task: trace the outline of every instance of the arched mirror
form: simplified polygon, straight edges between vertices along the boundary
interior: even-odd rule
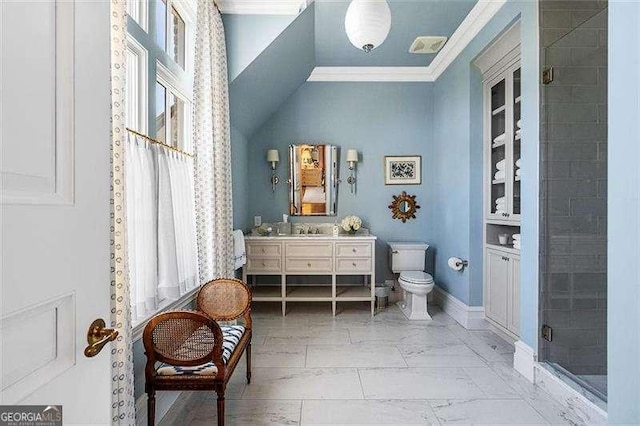
[[[416,219],[417,210],[421,207],[417,204],[415,195],[408,195],[404,190],[401,195],[395,196],[394,194],[392,202],[388,207],[392,210],[392,218],[402,220],[403,224],[409,219]]]

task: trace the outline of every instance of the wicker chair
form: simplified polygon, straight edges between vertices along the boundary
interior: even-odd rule
[[[143,339],[147,361],[145,370],[146,382],[145,388],[148,396],[148,425],[152,426],[155,422],[155,392],[170,390],[208,390],[217,392],[218,425],[223,426],[225,413],[225,387],[242,355],[246,349],[247,371],[247,383],[251,381],[251,338],[252,334],[250,310],[251,294],[249,289],[242,281],[234,279],[217,279],[204,285],[199,292],[197,298],[197,311],[176,311],[160,314],[151,319],[144,330]],[[242,317],[246,320],[244,326],[219,325],[217,321],[231,321]]]

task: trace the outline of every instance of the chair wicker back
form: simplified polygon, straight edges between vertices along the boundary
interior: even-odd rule
[[[249,288],[245,283],[237,279],[221,278],[209,282],[201,287],[197,297],[197,309],[218,321],[230,321],[242,317],[249,318],[249,324],[246,325],[250,328],[250,317],[248,314],[250,310],[251,292]]]

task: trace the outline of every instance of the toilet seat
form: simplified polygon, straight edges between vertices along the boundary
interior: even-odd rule
[[[399,280],[402,280],[408,283],[415,284],[419,284],[426,285],[434,283],[433,278],[431,275],[422,271],[405,271],[400,274]]]

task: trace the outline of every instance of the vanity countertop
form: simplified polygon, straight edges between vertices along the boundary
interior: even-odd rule
[[[264,236],[246,235],[245,240],[280,240],[285,239],[308,240],[312,241],[319,240],[336,240],[340,239],[351,240],[374,240],[378,238],[374,235],[370,234],[353,235],[345,234],[340,234],[336,236],[325,234],[292,234],[288,235],[278,235]]]

